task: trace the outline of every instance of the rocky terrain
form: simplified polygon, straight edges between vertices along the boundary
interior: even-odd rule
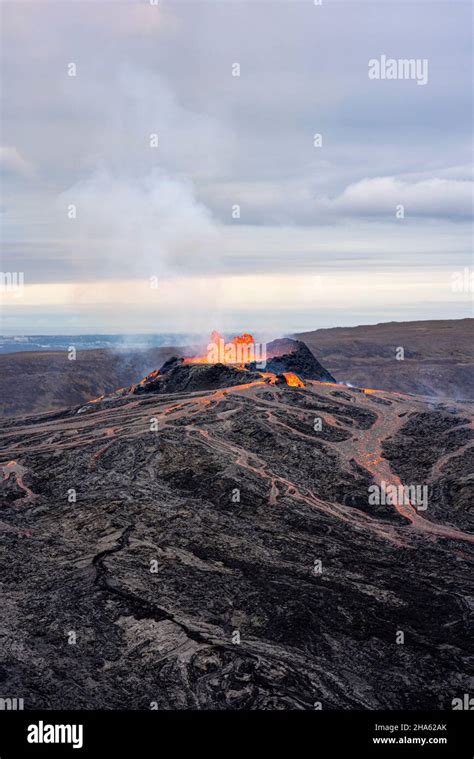
[[[400,392],[425,394],[435,397],[474,399],[474,319],[443,321],[390,323],[360,327],[317,330],[300,336],[332,376],[355,385],[387,389]],[[69,361],[67,352],[29,352],[0,355],[0,412],[4,415],[26,414],[66,408],[112,392],[117,388],[137,383],[173,355],[191,355],[193,349],[170,347],[136,351],[88,350],[78,351],[76,361]],[[395,349],[400,346],[406,350],[403,362],[395,359]],[[283,349],[285,341],[278,341]]]
[[[0,518],[2,605],[0,628],[0,697],[24,697],[25,708],[108,709],[451,709],[452,699],[471,692],[469,628],[472,600],[473,404],[353,388],[306,378],[302,388],[246,376],[243,384],[167,392],[133,392],[133,387],[104,402],[5,420],[1,434],[2,497]],[[429,507],[422,511],[411,503],[371,503],[368,488],[385,483],[427,486]]]
[[[26,414],[34,412],[63,409],[76,404],[85,402],[100,395],[113,392],[117,387],[127,385],[137,381],[177,352],[175,347],[135,351],[115,351],[103,349],[78,351],[75,360],[69,360],[67,351],[20,352],[0,355],[0,414],[5,415]]]
[[[278,374],[284,372],[293,372],[303,379],[312,379],[325,382],[335,382],[335,378],[320,363],[304,342],[286,338],[287,339],[279,339],[269,342],[267,348],[267,353],[268,359],[266,363],[266,371],[273,372]]]
[[[167,360],[159,370],[155,370],[130,388],[120,389],[110,397],[120,397],[129,392],[135,394],[155,393],[164,394],[187,391],[208,390],[239,385],[263,379],[267,384],[302,385],[304,379],[335,382],[334,378],[324,369],[304,343],[289,339],[271,341],[268,346],[268,358],[263,362],[252,362],[241,365],[201,362],[193,363],[194,359],[174,356]],[[94,404],[101,401],[103,397],[93,400]]]
[[[442,397],[448,396],[460,399],[474,399],[474,319],[395,322],[346,328],[322,329],[296,335],[314,351],[329,370],[341,380],[348,381],[355,385],[382,388],[389,390]],[[397,350],[400,346],[404,351],[403,360],[397,360]]]

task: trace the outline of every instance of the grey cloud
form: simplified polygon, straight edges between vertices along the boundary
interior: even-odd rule
[[[342,191],[332,196],[323,193],[322,186],[312,175],[304,178],[285,180],[279,183],[269,182],[226,183],[216,186],[209,186],[203,195],[210,206],[219,208],[220,218],[228,222],[233,204],[240,204],[242,217],[246,223],[305,224],[325,224],[349,217],[385,218],[388,223],[393,220],[396,207],[401,204],[408,216],[463,221],[472,217],[473,183],[467,176],[463,166],[458,171],[446,169],[438,176],[426,172],[422,175],[368,177],[344,187]],[[457,173],[463,178],[456,178]]]
[[[0,171],[7,175],[12,175],[15,177],[24,177],[28,178],[34,176],[35,171],[31,163],[24,158],[15,147],[4,146],[0,146]]]
[[[322,200],[322,207],[340,214],[368,216],[393,216],[398,205],[403,205],[406,214],[412,216],[422,216],[452,219],[466,219],[472,215],[473,183],[467,180],[433,178],[415,182],[411,182],[395,177],[379,177],[381,178],[364,179],[346,188],[342,194],[333,200]]]
[[[287,271],[321,266],[376,269],[395,259],[409,270],[411,250],[424,267],[444,256],[465,263],[466,257],[471,122],[469,4],[461,2],[324,2],[320,9],[310,2],[248,2],[162,1],[157,8],[142,2],[44,2],[4,3],[2,40],[3,138],[9,148],[5,186],[5,259],[22,261],[32,282],[148,275],[150,271]],[[369,82],[366,62],[382,54],[430,59],[430,79],[426,88],[410,82]],[[405,233],[392,220],[395,203],[406,204]],[[65,220],[65,205],[77,203],[77,222]],[[67,62],[77,62],[77,78],[67,77]],[[233,204],[241,204],[241,221],[230,218]],[[323,148],[313,148],[314,132],[323,133]],[[159,149],[150,149],[150,133],[159,133]],[[241,78],[231,77],[231,64],[241,63]]]

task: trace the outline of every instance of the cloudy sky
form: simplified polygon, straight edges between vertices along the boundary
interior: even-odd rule
[[[3,334],[248,330],[282,333],[314,328],[385,321],[472,316],[472,296],[468,285],[453,287],[454,278],[472,272],[471,79],[471,5],[463,0],[398,1],[382,0],[279,0],[55,0],[1,0],[2,78],[1,148],[2,271],[24,275],[24,288],[3,292]],[[419,85],[415,79],[369,79],[369,60],[381,58],[427,60],[428,82]]]

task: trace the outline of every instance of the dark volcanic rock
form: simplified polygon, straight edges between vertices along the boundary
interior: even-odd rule
[[[323,367],[304,343],[300,341],[285,339],[271,341],[267,347],[267,361],[266,370],[279,374],[286,372],[293,372],[303,379],[311,379],[326,382],[336,382],[335,378]]]
[[[396,435],[390,440],[385,442],[383,448],[384,456],[390,461],[393,471],[399,474],[404,482],[428,482],[428,490],[429,516],[454,524],[464,529],[474,529],[474,434],[471,419],[434,410],[411,415]]]
[[[315,358],[311,352],[302,342],[289,339],[271,341],[267,347],[267,364],[263,369],[255,362],[239,368],[233,365],[198,363],[187,363],[186,359],[174,356],[167,360],[160,369],[153,372],[131,388],[132,394],[157,393],[161,394],[188,391],[209,390],[239,385],[262,379],[259,369],[265,372],[273,372],[277,377],[276,384],[287,384],[283,373],[292,372],[302,379],[306,378],[320,381],[335,382],[335,380]]]
[[[299,389],[262,383],[168,396],[145,391],[90,405],[86,413],[10,419],[0,432],[3,451],[1,462],[0,567],[2,594],[0,638],[2,696],[24,697],[25,709],[149,709],[152,703],[163,709],[312,709],[318,700],[324,709],[451,709],[451,700],[471,691],[470,624],[472,535],[453,527],[455,512],[459,527],[468,505],[468,469],[472,464],[471,442],[465,435],[474,407],[454,403],[450,424],[421,399],[383,394],[390,405],[374,404],[371,397],[350,388],[335,398],[333,385],[314,385]],[[398,471],[418,480],[428,472],[440,489],[438,507],[417,515],[412,524],[390,504],[368,505],[368,487],[394,475],[384,449]],[[150,384],[181,376],[182,363],[172,361]],[[216,371],[216,383],[223,378],[219,367],[193,365],[182,382],[202,376],[193,370]],[[415,445],[420,425],[430,433]],[[404,633],[404,645],[396,644],[399,631]],[[440,487],[449,480],[449,492]]]
[[[383,323],[374,325],[321,329],[296,335],[299,339],[303,340],[327,368],[340,380],[350,381],[353,385],[443,398],[474,399],[474,318],[461,319]],[[403,345],[405,353],[405,361],[396,361],[396,348]]]
[[[320,330],[299,336],[327,370],[340,381],[346,380],[357,386],[429,395],[436,397],[474,398],[474,318],[456,320],[395,323]],[[91,398],[110,394],[119,386],[130,387],[172,355],[192,355],[199,347],[174,347],[139,350],[78,350],[77,361],[68,361],[66,352],[26,352],[0,355],[0,410],[3,415],[39,413],[87,403]],[[396,346],[406,347],[405,361],[395,361]],[[292,341],[286,340],[287,346],[282,352],[291,352]]]
[[[131,392],[135,394],[153,393],[166,394],[187,391],[210,390],[243,384],[257,380],[261,380],[261,375],[256,372],[245,369],[238,369],[230,365],[216,364],[196,364],[184,363],[184,358],[172,357],[157,371],[153,372],[136,385],[132,386]]]
[[[427,478],[433,467],[443,455],[456,452],[462,446],[474,440],[474,430],[470,425],[470,419],[453,416],[433,410],[433,411],[410,415],[398,434],[384,444],[384,456],[391,461],[394,469],[401,476],[404,481],[418,481]]]

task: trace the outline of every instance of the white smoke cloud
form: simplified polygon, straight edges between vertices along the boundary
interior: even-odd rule
[[[85,266],[93,267],[92,275],[104,265],[111,278],[134,276],[150,277],[176,272],[192,273],[208,267],[222,243],[218,227],[208,209],[196,200],[192,183],[182,178],[171,177],[159,169],[153,169],[147,175],[133,178],[101,168],[88,178],[75,184],[58,198],[58,210],[63,220],[64,237],[69,238],[70,244],[83,260]]]

